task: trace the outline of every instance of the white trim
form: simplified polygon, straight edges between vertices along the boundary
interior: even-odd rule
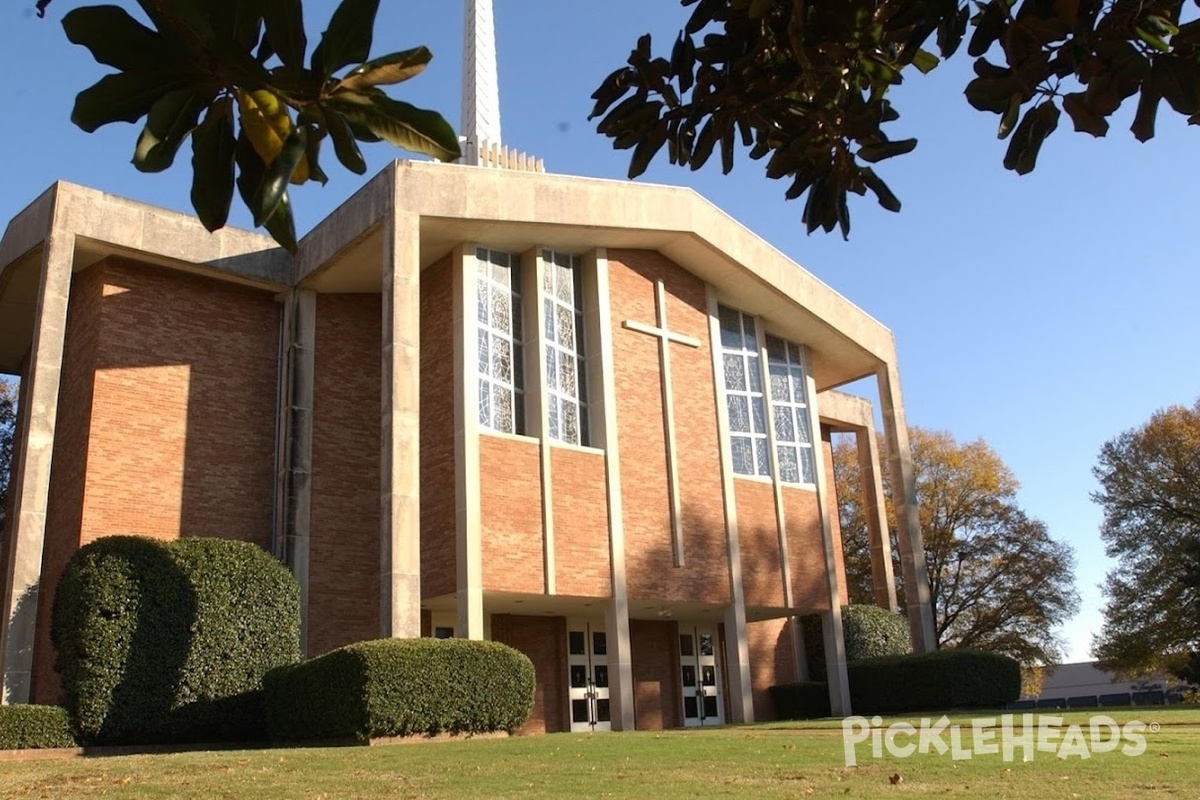
[[[479,384],[476,313],[475,243],[464,243],[454,249],[452,257],[454,354],[454,419],[456,502],[456,636],[477,640],[485,638],[485,621],[483,609],[481,534],[481,478],[478,388]]]
[[[558,449],[596,455],[604,455],[605,451],[603,448],[579,445],[553,440],[549,440],[549,446],[553,449]]]
[[[723,501],[726,533],[731,602],[724,615],[729,694],[732,722],[752,723],[755,719],[745,611],[743,571],[740,556],[740,543],[728,413],[724,391],[723,351],[716,290],[710,285],[706,285],[706,302],[709,325],[710,350],[713,368],[713,387],[716,404]]]
[[[548,368],[545,353],[545,317],[541,290],[544,273],[544,265],[540,248],[535,247],[521,255],[521,291],[526,330],[532,325],[533,332],[532,345],[528,344],[530,337],[526,336],[526,366],[530,364],[529,358],[534,359],[536,381],[530,381],[528,369],[526,384],[527,410],[534,412],[527,416],[526,430],[537,438],[539,449],[539,467],[541,494],[541,513],[543,536],[543,585],[545,593],[551,595],[556,593],[552,457],[549,445],[549,403],[551,398],[547,384]]]
[[[599,400],[589,418],[598,442],[602,442],[606,473],[606,492],[610,561],[610,599],[605,611],[605,625],[608,632],[610,685],[610,700],[612,704],[612,726],[614,730],[633,730],[635,726],[633,686],[623,519],[623,506],[617,414],[608,262],[606,249],[599,248],[583,256],[584,278],[594,291],[585,292],[585,326],[595,345],[587,356],[590,389]]]

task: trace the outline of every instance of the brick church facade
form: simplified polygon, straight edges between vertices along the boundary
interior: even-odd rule
[[[878,504],[880,470],[870,404],[832,390],[867,375],[878,379],[894,485],[912,487],[893,341],[886,329],[690,190],[487,168],[395,162],[308,235],[294,259],[257,234],[228,230],[209,236],[194,219],[75,186],[58,183],[11,222],[0,247],[0,370],[21,376],[18,446],[2,558],[4,687],[7,701],[55,702],[59,690],[47,628],[55,583],[71,553],[96,537],[117,534],[221,536],[256,542],[290,565],[302,585],[308,655],[377,636],[464,636],[508,642],[534,659],[539,685],[529,731],[655,728],[771,718],[768,686],[803,677],[805,660],[793,617],[823,613],[834,708],[848,709],[839,626],[846,585],[831,477],[830,432],[858,430],[868,498]],[[905,580],[914,585],[915,505],[898,503]],[[875,514],[878,601],[895,607],[880,514]],[[928,642],[919,605],[911,618],[918,647]]]

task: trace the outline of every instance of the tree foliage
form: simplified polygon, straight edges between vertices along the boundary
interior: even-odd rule
[[[808,230],[850,231],[849,194],[873,193],[882,207],[897,212],[902,205],[872,165],[914,150],[916,138],[892,139],[884,128],[900,117],[888,94],[914,71],[926,73],[957,52],[965,39],[976,77],[965,88],[966,99],[974,108],[999,116],[998,137],[1010,139],[1003,166],[1024,175],[1034,169],[1041,147],[1066,112],[1077,130],[1104,137],[1112,114],[1129,98],[1138,97],[1132,132],[1142,142],[1154,137],[1156,115],[1162,100],[1193,124],[1200,122],[1200,20],[1184,0],[870,0],[680,0],[694,9],[667,56],[654,54],[650,34],[640,37],[626,64],[608,75],[593,95],[599,132],[612,139],[616,149],[632,149],[629,176],[639,176],[665,145],[671,163],[698,170],[718,149],[725,174],[733,169],[736,145],[748,147],[751,159],[765,159],[768,178],[789,180],[788,200],[807,194],[802,220]]]
[[[8,499],[8,492],[12,476],[15,439],[17,392],[17,384],[0,378],[0,532],[4,528]]]
[[[1200,683],[1200,400],[1192,407],[1173,406],[1156,412],[1143,426],[1126,431],[1102,447],[1094,474],[1101,488],[1092,496],[1105,512],[1101,530],[1107,554],[1119,563],[1108,575],[1104,587],[1106,598],[1104,625],[1092,649],[1104,667],[1130,676],[1168,670],[1191,682]]]
[[[1058,662],[1062,654],[1054,630],[1077,610],[1079,599],[1074,587],[1074,556],[1071,547],[1051,538],[1044,523],[1028,516],[1016,505],[1017,480],[991,447],[982,440],[959,444],[949,433],[929,431],[910,427],[913,465],[938,646],[977,649],[1007,654],[1026,664]],[[857,447],[843,440],[834,447],[834,471],[851,603],[872,603],[870,550],[857,466]],[[901,576],[889,479],[884,480],[895,575]]]
[[[256,226],[262,226],[282,245],[294,253],[297,244],[288,186],[328,179],[320,163],[321,146],[328,138],[339,163],[359,175],[367,169],[357,142],[385,142],[447,161],[460,157],[456,133],[440,115],[391,98],[379,87],[402,82],[420,73],[433,57],[423,46],[370,59],[378,0],[341,0],[306,65],[307,42],[300,0],[137,0],[154,28],[143,25],[120,7],[110,5],[79,7],[66,14],[62,23],[70,41],[87,47],[98,62],[116,69],[77,96],[71,120],[87,133],[112,122],[146,120],[134,148],[133,165],[142,172],[159,172],[171,167],[184,140],[191,136],[193,180],[190,199],[200,220],[210,232],[226,225],[235,185]],[[39,0],[41,14],[51,0]]]

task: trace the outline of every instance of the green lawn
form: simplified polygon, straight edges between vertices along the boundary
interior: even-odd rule
[[[702,731],[585,735],[562,734],[504,739],[427,742],[370,748],[315,748],[92,758],[63,758],[0,762],[0,797],[29,798],[127,797],[234,798],[303,798],[650,797],[777,797],[832,796],[857,798],[899,796],[1057,798],[1195,797],[1200,789],[1200,709],[1142,709],[1105,712],[1121,723],[1136,719],[1159,727],[1145,732],[1146,752],[1134,758],[1117,751],[1060,761],[1053,753],[1037,752],[1032,761],[1005,762],[1000,755],[976,755],[971,760],[953,761],[949,753],[873,760],[869,742],[858,746],[859,767],[845,768],[840,724],[836,721],[767,724]],[[1071,712],[1065,721],[1086,724],[1093,712]],[[971,746],[969,715],[952,719],[965,725],[963,746]]]

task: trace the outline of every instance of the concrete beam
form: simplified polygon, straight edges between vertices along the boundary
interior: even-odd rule
[[[892,499],[898,527],[898,543],[912,643],[915,653],[932,652],[937,647],[926,561],[921,530],[913,467],[897,366],[894,356],[878,366],[876,373],[892,478]]]
[[[383,236],[381,451],[381,636],[415,638],[420,636],[420,493],[419,412],[420,361],[419,222],[415,215],[396,212],[385,219]]]
[[[478,349],[476,311],[477,305],[476,254],[474,245],[468,244],[456,248],[452,256],[454,385],[454,419],[456,506],[456,637],[478,640],[485,639],[487,621],[484,614],[481,537],[481,463],[480,459]],[[525,303],[527,325],[533,303]],[[534,355],[526,348],[527,360]]]
[[[39,594],[61,374],[66,331],[74,248],[74,234],[59,232],[56,210],[43,250],[35,322],[27,379],[28,385],[23,387],[23,430],[19,432],[20,456],[10,490],[16,492],[13,514],[0,639],[3,661],[3,703],[29,703]]]

